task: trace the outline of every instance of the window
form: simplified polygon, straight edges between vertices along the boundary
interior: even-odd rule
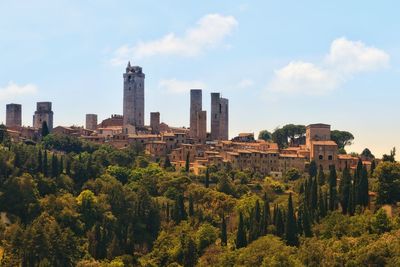
[[[333,160],[333,156],[331,155],[329,155],[328,158],[328,160]]]
[[[319,160],[323,160],[323,155],[319,155]]]

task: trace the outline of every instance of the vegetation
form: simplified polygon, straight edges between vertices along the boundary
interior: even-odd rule
[[[145,156],[139,147],[130,147],[120,150],[104,145],[94,145],[72,137],[47,134],[39,144],[11,143],[0,125],[0,213],[0,266],[9,266],[194,266],[398,266],[400,262],[400,221],[396,207],[389,213],[386,204],[395,205],[400,199],[400,164],[390,157],[369,170],[360,160],[355,170],[348,168],[337,170],[332,166],[328,171],[311,161],[309,171],[305,174],[291,168],[282,179],[262,176],[249,170],[240,171],[209,166],[204,175],[194,175],[185,163],[183,170],[175,170],[168,158],[155,163]],[[302,134],[293,129],[286,143],[297,142]],[[369,195],[370,191],[376,191],[376,200]]]

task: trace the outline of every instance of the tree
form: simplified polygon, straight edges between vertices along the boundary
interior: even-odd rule
[[[285,235],[284,235],[286,242],[287,245],[292,246],[297,246],[299,243],[298,237],[296,220],[294,212],[293,204],[292,199],[292,194],[290,193],[289,195],[287,213],[285,229]]]
[[[238,249],[246,246],[247,244],[246,232],[243,220],[243,215],[241,211],[239,214],[239,220],[237,233],[236,240],[236,248],[238,248]]]
[[[315,177],[317,176],[318,168],[316,163],[315,160],[312,160],[310,163],[309,169],[309,173],[310,177],[314,178]]]
[[[321,186],[325,184],[325,175],[322,165],[319,166],[318,177],[318,184]]]
[[[374,160],[372,160],[371,165],[370,171],[370,175],[371,177],[374,173],[376,166],[376,161]]]
[[[286,171],[285,176],[285,178],[289,181],[294,181],[300,178],[301,176],[301,175],[298,169],[294,168],[290,168],[290,169]]]
[[[375,157],[368,148],[365,148],[362,152],[360,156],[364,159],[371,160],[375,159]]]
[[[225,219],[225,217],[226,216],[222,215],[221,232],[221,237],[220,235],[221,240],[221,244],[222,246],[226,246],[227,244],[227,227]]]
[[[43,162],[43,175],[46,177],[48,177],[48,161],[47,150],[44,151]]]
[[[382,157],[382,161],[395,162],[396,148],[394,147],[390,152],[390,154],[389,155],[385,154]]]
[[[49,133],[49,129],[46,121],[43,121],[41,131],[41,135],[42,137],[46,137]]]
[[[388,162],[383,162],[379,164],[375,170],[375,176],[378,180],[377,199],[377,204],[393,204],[400,200],[400,165],[399,163],[387,161]]]
[[[189,212],[189,216],[192,217],[193,217],[194,213],[194,210],[193,197],[191,193],[189,196],[189,210],[188,208]]]
[[[329,182],[329,210],[331,211],[336,210],[337,206],[337,177],[336,170],[334,165],[332,165],[331,167],[330,165]]]
[[[209,188],[210,177],[209,173],[209,169],[207,166],[205,177],[205,187],[208,188]]]
[[[263,235],[267,234],[267,228],[270,223],[271,219],[269,202],[265,193],[264,195],[263,202],[264,202],[262,215],[260,228],[261,230],[261,235]]]
[[[337,144],[339,149],[345,148],[345,146],[351,145],[353,140],[354,140],[354,136],[350,132],[344,131],[335,130],[331,131],[331,140],[335,141]]]
[[[197,251],[196,249],[196,245],[193,239],[189,236],[190,237],[182,238],[182,245],[181,245],[183,249],[183,266],[186,267],[194,267],[196,264],[198,257]]]
[[[190,167],[190,152],[188,152],[186,156],[185,168],[185,172],[188,173],[189,173]]]
[[[59,174],[58,165],[58,161],[57,157],[55,153],[52,154],[51,167],[51,177],[53,177],[53,178],[58,176]]]
[[[272,138],[272,134],[267,130],[264,130],[260,131],[258,138],[260,140],[270,141]]]
[[[339,188],[339,194],[341,206],[343,214],[347,214],[348,212],[349,201],[351,193],[351,177],[350,172],[347,166],[346,166],[342,173],[342,177],[340,181]]]
[[[369,193],[368,186],[369,188],[368,177],[368,172],[365,165],[364,164],[362,171],[361,170],[361,175],[358,187],[358,204],[364,207],[367,207],[369,203]]]
[[[166,169],[173,167],[172,166],[171,162],[170,161],[169,156],[166,156],[166,158],[164,162],[164,166],[162,166]]]
[[[5,143],[6,139],[7,141],[9,137],[8,138],[8,134],[6,126],[4,124],[0,124],[0,144],[3,143]]]
[[[311,223],[310,214],[306,206],[303,207],[302,216],[302,227],[304,234],[305,237],[312,237]]]
[[[372,228],[375,233],[380,234],[387,232],[389,232],[391,229],[391,225],[390,220],[386,213],[384,209],[380,208],[374,216],[372,223]]]

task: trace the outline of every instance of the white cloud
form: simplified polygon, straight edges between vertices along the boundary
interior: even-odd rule
[[[22,85],[18,85],[11,81],[6,85],[8,86],[2,87],[0,89],[0,100],[9,100],[19,96],[22,96],[34,94],[37,92],[37,88],[35,85],[31,84]]]
[[[367,71],[371,71],[386,67],[389,65],[389,55],[385,51],[378,49],[374,47],[368,47],[363,43],[359,41],[350,41],[343,37],[337,39],[332,42],[329,53],[326,58],[327,63],[337,68],[339,71],[347,73],[354,73]]]
[[[166,90],[171,93],[185,93],[190,91],[190,89],[202,89],[206,87],[206,86],[203,82],[194,80],[195,81],[184,81],[178,80],[174,78],[174,79],[163,80],[159,82],[159,87]]]
[[[333,90],[340,86],[345,81],[358,73],[378,70],[387,67],[389,64],[390,57],[385,51],[372,47],[367,46],[363,43],[359,41],[350,41],[343,37],[334,40],[331,44],[329,53],[325,56],[325,60],[319,63],[315,63],[299,61],[290,62],[289,64],[275,71],[274,77],[267,87],[268,91],[288,93],[323,94]]]
[[[276,71],[274,80],[269,84],[269,90],[274,91],[289,93],[295,93],[318,94],[324,93],[333,89],[337,86],[338,82],[336,78],[328,71],[323,70],[311,63],[298,61],[296,62],[291,62],[286,66]]]
[[[254,81],[250,79],[244,79],[240,81],[237,86],[238,88],[243,89],[250,87],[254,85]]]
[[[225,16],[218,14],[208,14],[200,19],[197,23],[195,27],[188,29],[183,36],[178,36],[174,33],[169,33],[160,39],[146,42],[140,42],[133,46],[123,45],[115,51],[114,58],[110,61],[114,65],[126,64],[129,59],[135,58],[140,58],[158,55],[165,55],[194,56],[198,55],[203,51],[221,44],[224,39],[229,35],[238,24],[237,20],[232,16]]]

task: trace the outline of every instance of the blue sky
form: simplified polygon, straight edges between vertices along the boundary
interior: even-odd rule
[[[399,145],[400,126],[397,117],[400,112],[400,37],[398,33],[400,4],[396,1],[294,1],[108,1],[57,1],[43,0],[31,1],[0,1],[0,105],[0,121],[5,120],[5,103],[23,103],[23,123],[31,126],[36,101],[53,101],[55,125],[83,125],[85,113],[98,113],[100,121],[112,114],[122,114],[122,76],[127,60],[142,67],[146,75],[146,112],[161,111],[161,120],[171,125],[180,126],[189,125],[189,88],[202,86],[204,108],[209,112],[210,92],[219,92],[230,100],[230,136],[243,132],[257,132],[262,129],[270,130],[288,123],[306,124],[318,122],[330,123],[333,129],[348,130],[355,135],[354,145],[347,150],[360,152],[367,146],[378,156]]]

